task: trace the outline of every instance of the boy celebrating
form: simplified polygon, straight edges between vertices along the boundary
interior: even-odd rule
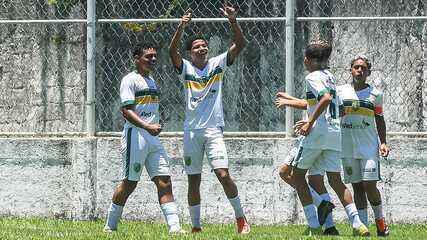
[[[215,57],[208,59],[208,41],[202,37],[198,36],[188,39],[186,47],[191,57],[191,61],[183,59],[178,51],[178,45],[185,27],[191,20],[191,9],[185,13],[170,44],[170,56],[173,63],[184,83],[186,102],[186,110],[184,126],[184,168],[188,176],[188,199],[189,209],[192,225],[192,232],[201,232],[200,211],[200,187],[203,157],[205,152],[209,163],[223,187],[224,191],[234,210],[237,224],[237,231],[241,234],[246,234],[250,232],[250,228],[243,211],[238,194],[237,186],[231,178],[228,169],[228,159],[223,136],[224,121],[223,117],[222,96],[223,75],[226,68],[232,64],[245,45],[245,40],[236,19],[236,12],[234,8],[226,5],[222,10],[223,14],[227,17],[234,35],[233,43],[226,52]]]

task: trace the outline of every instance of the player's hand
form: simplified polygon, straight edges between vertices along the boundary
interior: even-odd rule
[[[306,120],[300,120],[294,125],[294,129],[295,133],[299,135],[306,136],[308,135],[312,127],[312,124]]]
[[[288,93],[284,92],[278,92],[276,95],[277,98],[292,99],[290,95]]]
[[[162,130],[162,126],[159,124],[148,124],[145,128],[147,131],[148,132],[153,136],[155,136],[159,135]]]
[[[229,20],[233,22],[236,21],[237,12],[234,7],[233,7],[226,2],[223,6],[223,8],[220,8],[220,9],[225,17],[226,16]]]
[[[278,97],[275,100],[275,104],[276,108],[283,108],[287,106],[288,105],[288,101],[290,100],[284,98]]]
[[[184,27],[185,26],[191,21],[192,14],[192,10],[190,7],[189,10],[188,8],[182,17],[181,19],[181,23]]]
[[[388,144],[382,143],[379,148],[379,152],[381,156],[386,157],[389,155],[390,150],[388,146],[386,145]]]

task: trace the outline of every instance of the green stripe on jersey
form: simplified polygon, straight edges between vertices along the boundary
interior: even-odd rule
[[[144,89],[144,90],[136,92],[135,95],[135,97],[139,97],[151,95],[149,96],[160,96],[160,91],[157,89]]]
[[[371,102],[364,100],[343,100],[343,105],[349,107],[361,107],[366,108],[372,110],[376,109],[375,108],[374,106]]]
[[[122,107],[128,106],[131,105],[135,105],[135,100],[130,100],[126,101],[122,103]]]
[[[198,78],[197,79],[194,75],[186,74],[185,73],[184,80],[187,81],[192,81],[201,83],[205,83],[209,81],[215,75],[223,72],[223,69],[219,66],[217,66],[212,73],[207,76],[202,77]]]

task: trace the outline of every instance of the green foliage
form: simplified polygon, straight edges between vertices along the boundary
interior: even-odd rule
[[[104,223],[102,220],[94,221],[74,221],[66,220],[34,218],[30,219],[0,218],[0,239],[4,240],[15,239],[122,239],[130,240],[143,239],[248,239],[367,239],[351,237],[352,232],[348,224],[338,224],[337,227],[341,234],[340,238],[329,237],[325,236],[313,237],[307,237],[301,236],[306,226],[302,225],[290,225],[256,226],[252,226],[252,232],[246,236],[241,236],[235,233],[235,228],[234,224],[204,224],[204,232],[197,234],[190,234],[172,237],[168,235],[166,224],[140,222],[138,221],[122,221],[119,227],[119,231],[112,233],[107,233],[103,232],[103,227]],[[423,224],[395,224],[391,226],[392,231],[390,236],[386,239],[427,239],[427,225]],[[381,239],[376,237],[375,226],[371,225],[370,230],[374,237],[369,239]],[[183,228],[189,231],[190,227],[186,224]]]
[[[158,31],[158,30],[162,25],[162,23],[147,23],[143,24],[133,23],[125,23],[121,25],[126,29],[130,30],[136,33],[143,31],[151,32]],[[165,12],[165,13],[159,16],[159,19],[163,19],[170,18],[172,13],[173,9],[180,5],[183,0],[172,0]]]

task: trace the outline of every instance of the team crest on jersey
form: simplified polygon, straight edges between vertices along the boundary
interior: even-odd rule
[[[184,157],[184,161],[185,165],[190,166],[191,164],[191,157]]]
[[[141,168],[141,164],[139,163],[135,163],[134,165],[133,163],[133,168],[135,172],[140,172]]]
[[[359,101],[355,100],[353,100],[352,103],[352,108],[355,112],[356,111],[359,109],[360,105]]]
[[[348,175],[352,175],[352,168],[350,167],[346,167],[346,172]]]

